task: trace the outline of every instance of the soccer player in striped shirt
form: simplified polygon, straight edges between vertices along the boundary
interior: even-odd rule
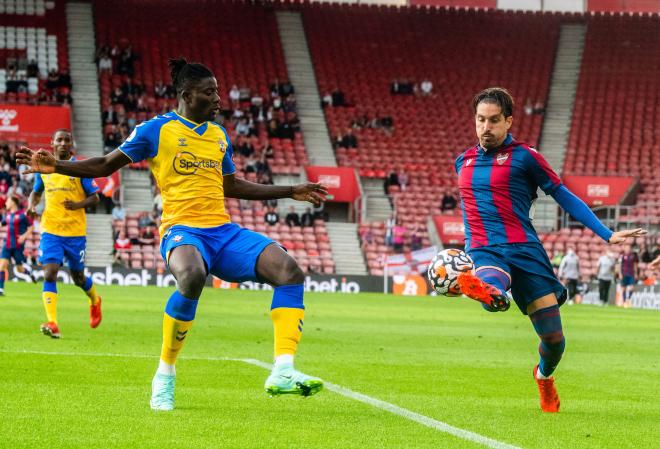
[[[19,210],[20,202],[19,198],[14,195],[10,195],[7,200],[7,210],[2,219],[2,224],[7,226],[7,232],[0,256],[0,296],[4,296],[4,288],[6,272],[8,269],[10,260],[13,259],[17,270],[22,273],[26,272],[34,282],[36,282],[30,265],[26,263],[26,258],[24,254],[25,248],[25,240],[29,235],[33,228],[32,221],[23,210]]]
[[[492,312],[508,310],[509,304],[507,290],[523,314],[528,315],[541,341],[539,346],[540,360],[533,370],[534,378],[539,388],[541,409],[546,412],[558,412],[560,403],[552,375],[561,359],[565,346],[559,308],[566,300],[566,290],[555,275],[552,266],[532,224],[530,212],[539,188],[552,197],[562,208],[608,243],[618,244],[647,232],[641,229],[613,232],[602,224],[585,203],[568,190],[540,153],[528,145],[515,140],[509,131],[513,123],[513,98],[504,88],[488,88],[477,94],[472,104],[479,143],[463,152],[456,160],[455,167],[458,174],[466,238],[466,251],[474,261],[476,268],[475,274],[461,274],[458,280],[462,293],[483,303],[485,309]]]
[[[279,245],[267,237],[232,223],[224,203],[224,197],[252,200],[287,198],[318,204],[325,200],[326,190],[321,184],[309,183],[292,186],[276,186],[251,183],[235,176],[236,168],[232,160],[233,150],[226,130],[213,121],[220,108],[220,100],[216,78],[209,68],[200,63],[189,63],[181,58],[169,61],[173,85],[177,92],[178,109],[140,124],[120,147],[108,155],[75,162],[56,161],[45,151],[34,152],[24,147],[17,152],[17,162],[31,166],[31,171],[46,173],[54,172],[77,177],[104,177],[126,165],[147,159],[163,197],[163,211],[161,229],[161,254],[177,281],[177,290],[168,298],[163,319],[163,341],[159,365],[152,382],[151,409],[165,411],[174,409],[175,363],[195,319],[197,307],[208,273],[230,282],[254,281],[267,282],[275,287],[270,312],[274,327],[274,367],[264,386],[270,395],[289,394],[308,396],[320,392],[323,382],[294,369],[293,360],[302,334],[304,315],[304,274],[293,258]]]

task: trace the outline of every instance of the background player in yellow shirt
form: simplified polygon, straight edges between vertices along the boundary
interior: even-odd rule
[[[158,184],[163,198],[161,253],[177,281],[177,290],[170,297],[166,305],[163,323],[163,342],[159,367],[153,380],[151,406],[154,410],[172,410],[174,406],[175,361],[192,325],[199,299],[209,272],[226,281],[239,282],[248,280],[266,282],[275,287],[271,307],[271,316],[274,326],[274,367],[264,386],[270,395],[287,394],[311,395],[321,390],[323,383],[294,369],[293,360],[302,332],[304,315],[303,296],[304,275],[294,259],[276,243],[264,236],[231,223],[224,204],[224,197],[254,200],[289,198],[318,204],[325,200],[326,190],[319,184],[310,183],[293,186],[280,186],[256,184],[235,177],[235,167],[232,161],[233,150],[226,131],[213,121],[220,108],[217,80],[205,65],[170,59],[171,77],[178,96],[178,109],[139,125],[120,147],[106,156],[73,162],[54,159],[49,153],[22,148],[17,154],[17,162],[32,166],[30,171],[82,177],[104,177],[130,163],[148,159],[151,171]]]
[[[56,283],[58,271],[64,260],[67,260],[74,283],[83,290],[89,299],[90,309],[90,327],[97,328],[102,319],[101,302],[91,278],[85,276],[84,267],[86,244],[86,223],[85,208],[98,203],[98,188],[91,178],[79,178],[51,172],[50,174],[37,174],[32,192],[29,199],[28,214],[36,216],[36,208],[45,192],[45,206],[40,225],[41,237],[39,252],[39,261],[44,267],[44,281],[42,297],[48,321],[40,326],[41,332],[53,338],[61,338],[57,317],[57,303],[58,297]],[[75,161],[72,152],[74,141],[70,130],[60,129],[54,133],[51,145],[54,155],[43,150],[52,161]]]

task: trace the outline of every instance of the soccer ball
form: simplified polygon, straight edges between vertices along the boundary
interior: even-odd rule
[[[446,249],[439,252],[433,259],[429,265],[427,275],[432,286],[437,293],[449,296],[460,296],[461,292],[457,282],[458,275],[464,272],[473,272],[474,268],[474,264],[470,257],[463,251],[456,249]]]

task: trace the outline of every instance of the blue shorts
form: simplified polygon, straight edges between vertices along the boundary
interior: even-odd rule
[[[17,246],[19,247],[11,248],[3,247],[0,255],[0,259],[14,260],[15,264],[21,264],[25,262],[26,258],[24,254],[24,245]]]
[[[84,271],[84,267],[86,244],[86,236],[70,237],[59,236],[43,232],[41,238],[39,252],[39,261],[42,265],[51,264],[55,264],[62,265],[65,257],[72,272]]]
[[[631,286],[635,285],[636,283],[634,276],[628,275],[624,275],[621,280],[620,285],[624,287]]]
[[[560,306],[566,301],[566,289],[557,278],[547,255],[542,245],[537,243],[514,243],[481,247],[468,250],[467,253],[473,260],[477,269],[487,267],[496,267],[509,274],[511,281],[511,293],[515,302],[523,314],[527,314],[527,306],[536,299],[551,293],[555,294]]]
[[[275,242],[260,234],[241,227],[233,223],[229,223],[218,227],[208,228],[196,228],[180,225],[175,225],[168,229],[163,236],[160,247],[161,255],[167,264],[170,253],[174,248],[184,245],[192,245],[199,251],[206,265],[207,271],[221,279],[230,282],[259,281],[255,271],[258,257],[266,247]]]

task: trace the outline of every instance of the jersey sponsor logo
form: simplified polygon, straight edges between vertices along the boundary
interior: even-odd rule
[[[11,121],[17,117],[17,111],[14,109],[2,109],[0,112],[0,119],[1,123],[0,127],[0,131],[7,132],[19,132],[19,125],[12,125]]]
[[[178,152],[173,160],[173,170],[182,175],[187,176],[196,174],[199,169],[204,169],[217,170],[221,167],[219,161],[204,159],[198,159],[192,152]]]
[[[178,138],[178,146],[183,147],[188,146],[186,142],[187,142],[187,139],[184,137],[180,138]]]
[[[496,158],[497,162],[499,165],[503,165],[507,160],[509,156],[509,153],[499,153]]]

